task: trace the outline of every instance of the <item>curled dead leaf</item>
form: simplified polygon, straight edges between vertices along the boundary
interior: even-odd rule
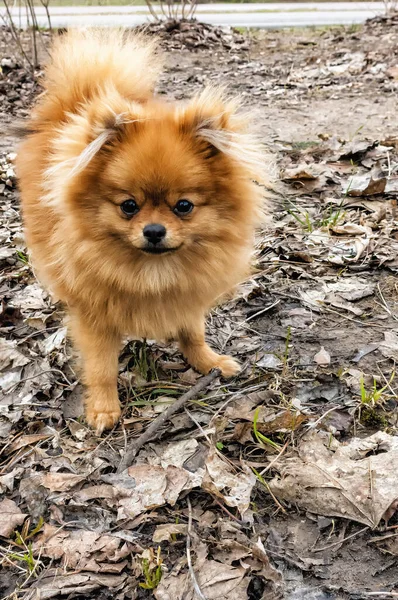
[[[347,444],[341,444],[334,439],[331,445],[329,435],[323,435],[314,431],[302,438],[298,450],[298,456],[284,457],[279,461],[276,467],[280,472],[280,476],[274,478],[269,484],[272,491],[278,499],[294,503],[305,510],[325,516],[337,516],[356,521],[375,528],[388,510],[398,498],[398,481],[396,474],[398,467],[398,439],[381,431],[365,439],[354,438]]]
[[[77,485],[82,482],[86,479],[85,475],[76,475],[71,473],[49,472],[36,475],[34,478],[37,481],[37,485],[41,485],[53,492],[57,491],[62,492],[68,491],[72,489]]]
[[[122,574],[116,575],[112,574],[90,573],[71,573],[59,574],[59,569],[48,569],[44,576],[33,582],[31,589],[24,595],[24,600],[35,600],[39,598],[45,600],[62,596],[70,597],[76,594],[80,595],[83,593],[88,594],[103,587],[108,590],[116,589],[126,580],[127,574]]]
[[[163,541],[173,541],[173,536],[180,535],[186,535],[188,530],[187,524],[168,523],[170,524],[163,524],[157,526],[153,534],[152,541],[156,543],[159,543]]]
[[[30,359],[23,355],[17,348],[17,343],[14,341],[8,340],[1,338],[0,341],[0,371],[4,371],[7,367],[9,369],[23,366],[30,362]]]
[[[284,170],[282,174],[282,180],[315,180],[328,169],[325,165],[311,164],[302,163],[296,167]]]
[[[384,339],[379,345],[379,349],[382,355],[395,361],[398,361],[398,330],[392,330],[384,332]]]
[[[322,346],[320,350],[316,353],[314,357],[314,361],[320,366],[326,367],[330,364],[331,360],[330,354],[326,351],[324,347]]]
[[[0,536],[8,538],[18,526],[22,525],[27,515],[23,513],[16,504],[15,502],[6,498],[0,502]]]
[[[377,164],[370,173],[355,176],[349,179],[344,190],[344,193],[350,196],[369,196],[384,193],[387,182],[387,177]]]
[[[239,512],[243,516],[249,508],[251,492],[256,482],[256,477],[248,466],[242,463],[240,472],[233,469],[231,465],[221,458],[216,449],[212,448],[209,452],[205,464],[206,470],[202,484],[202,488],[212,494],[222,499],[229,506],[238,508]]]
[[[34,549],[42,556],[61,561],[61,565],[69,568],[103,573],[110,572],[119,572],[128,564],[124,560],[130,553],[128,546],[119,538],[109,534],[104,535],[93,531],[79,530],[66,531],[60,530],[53,526],[46,524],[40,536],[34,543]]]

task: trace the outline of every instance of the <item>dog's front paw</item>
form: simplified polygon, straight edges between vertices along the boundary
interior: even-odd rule
[[[102,412],[98,412],[94,410],[87,411],[86,416],[86,420],[89,426],[94,429],[97,435],[101,435],[103,431],[108,429],[112,429],[119,419],[121,412],[119,408],[118,410]]]
[[[121,414],[120,405],[117,395],[113,390],[101,389],[94,390],[89,390],[91,391],[86,398],[86,420],[89,426],[93,428],[99,436],[105,429],[112,429],[119,419]]]
[[[228,355],[218,355],[211,369],[216,368],[220,369],[223,377],[228,378],[232,377],[240,371],[241,367],[238,361],[237,361]]]

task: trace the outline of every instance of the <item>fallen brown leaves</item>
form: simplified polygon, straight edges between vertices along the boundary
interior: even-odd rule
[[[97,439],[82,421],[81,391],[67,339],[62,310],[36,282],[31,271],[21,229],[10,147],[0,157],[0,331],[0,494],[0,559],[5,578],[0,571],[0,596],[17,592],[22,600],[65,597],[136,599],[152,594],[159,600],[206,598],[219,600],[336,599],[336,588],[352,599],[373,588],[394,590],[394,568],[385,559],[398,555],[393,535],[397,517],[397,412],[395,366],[398,359],[397,290],[398,249],[397,198],[398,139],[394,132],[365,139],[361,132],[341,137],[318,127],[317,134],[300,142],[266,139],[277,158],[281,182],[271,225],[257,236],[256,270],[232,300],[214,310],[207,325],[212,346],[232,353],[245,365],[239,377],[227,383],[214,378],[207,387],[180,405],[175,415],[164,412],[197,383],[198,375],[186,366],[175,346],[138,341],[127,343],[120,358],[119,390],[124,406],[123,422],[114,432]],[[197,53],[194,64],[189,53],[170,54],[170,79],[181,98],[203,83],[230,80],[232,86],[264,107],[263,127],[269,123],[268,111],[274,106],[299,111],[313,94],[322,94],[395,93],[394,56],[398,24],[393,19],[386,30],[377,20],[373,37],[368,25],[361,33],[330,30],[316,36],[309,46],[304,35],[270,33],[263,43],[241,44],[239,36],[205,27],[171,33],[173,47],[209,45],[213,33],[218,39],[214,52]],[[131,466],[119,473],[121,459],[162,414],[155,436],[138,445]],[[24,103],[30,93],[17,66],[8,68],[4,89],[23,90]],[[4,108],[22,116],[24,108],[8,97],[0,99]],[[281,46],[294,38],[291,54]],[[355,523],[378,529],[373,534]]]
[[[25,521],[27,514],[23,514],[16,504],[16,503],[6,498],[0,502],[0,536],[8,538],[13,531]]]
[[[34,550],[43,557],[59,560],[62,567],[74,570],[88,571],[96,573],[120,573],[127,566],[127,559],[131,553],[130,545],[119,538],[111,535],[104,535],[92,531],[74,530],[69,532],[46,524],[43,531],[34,543]]]
[[[398,498],[398,480],[395,473],[398,468],[398,439],[380,432],[364,439],[355,438],[347,444],[340,444],[328,435],[323,435],[313,432],[301,440],[298,450],[298,456],[284,457],[278,462],[278,470],[281,475],[273,479],[269,484],[272,491],[280,500],[286,500],[314,513],[329,516],[337,516],[357,521],[373,528],[377,528],[381,519],[393,516],[389,510]]]

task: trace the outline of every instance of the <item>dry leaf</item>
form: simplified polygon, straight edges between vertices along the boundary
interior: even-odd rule
[[[198,442],[194,439],[187,439],[165,445],[165,448],[160,457],[160,463],[162,467],[167,468],[167,466],[183,467],[184,463],[198,450]]]
[[[329,365],[331,360],[330,354],[326,351],[324,347],[322,346],[320,350],[316,353],[314,357],[314,361],[320,366],[321,366],[325,367]]]
[[[299,294],[302,300],[305,305],[311,308],[319,311],[324,303],[325,298],[326,294],[324,290],[299,290]]]
[[[131,554],[128,548],[120,538],[109,535],[103,535],[94,531],[76,530],[68,531],[62,530],[58,531],[57,528],[46,524],[39,538],[34,542],[34,549],[42,556],[61,561],[61,566],[76,569],[97,572],[113,572],[121,570],[127,563],[123,562],[116,566],[107,562],[111,561],[117,562]]]
[[[247,545],[225,538],[212,553],[214,560],[208,560],[207,555],[207,548],[205,544],[196,542],[194,549],[196,560],[193,565],[193,569],[199,588],[206,600],[249,600],[248,591],[252,573],[266,581],[268,590],[271,594],[266,596],[267,600],[279,600],[281,596],[281,575],[270,563],[263,545],[260,539],[254,545],[247,539]],[[157,600],[197,600],[198,596],[194,592],[192,579],[189,573],[183,573],[177,568],[170,573],[164,575],[154,594]],[[242,561],[239,567],[230,565],[232,561]]]
[[[23,514],[14,501],[6,498],[0,502],[0,536],[8,538],[14,531],[18,526],[22,525],[25,519],[29,515]]]
[[[23,355],[17,348],[17,343],[13,341],[0,338],[0,372],[7,368],[9,369],[23,366],[30,362],[30,359]]]
[[[128,472],[118,475],[103,475],[102,479],[113,486],[113,497],[117,500],[118,512],[118,520],[126,518],[134,518],[145,511],[166,504],[174,505],[182,491],[191,489],[200,485],[204,473],[192,473],[185,469],[170,465],[166,467],[145,464],[129,467]],[[108,487],[103,493],[108,495]]]
[[[37,481],[38,485],[41,485],[53,492],[57,491],[60,492],[68,491],[74,488],[78,484],[82,482],[86,479],[86,475],[77,475],[70,473],[50,472],[39,474],[33,478]]]
[[[247,589],[249,582],[245,577],[246,571],[243,567],[234,567],[211,560],[206,560],[196,567],[195,574],[200,588],[206,600],[248,600]],[[176,576],[172,573],[163,577],[159,585],[154,592],[156,600],[196,600],[197,596],[193,590],[190,575],[185,573]]]
[[[342,225],[335,225],[330,229],[335,233],[343,235],[367,235],[369,230],[364,226],[353,223],[346,223]]]
[[[12,306],[21,309],[22,313],[30,313],[35,310],[42,310],[47,308],[46,300],[48,295],[38,283],[34,283],[26,286],[14,295],[12,299]]]
[[[279,369],[283,364],[282,360],[279,358],[274,354],[264,354],[264,356],[259,360],[256,362],[256,366],[268,369]]]
[[[356,316],[360,316],[363,314],[363,310],[357,306],[353,305],[338,294],[332,292],[325,295],[325,303],[340,309],[346,310],[356,315]]]
[[[372,170],[370,174],[366,173],[362,175],[355,176],[349,179],[344,190],[344,193],[350,196],[366,196],[384,193],[387,182],[387,178],[383,171],[377,166]]]
[[[55,434],[33,434],[31,435],[24,435],[18,438],[11,443],[6,449],[5,454],[8,455],[26,446],[36,444],[37,442],[45,440],[51,438]]]
[[[342,151],[338,155],[339,158],[352,159],[357,159],[362,156],[375,147],[376,142],[370,142],[366,140],[354,140],[343,145]]]
[[[165,541],[173,541],[173,536],[180,535],[186,535],[188,528],[186,524],[181,524],[172,523],[166,524],[158,525],[155,530],[152,538],[153,542],[158,543]]]
[[[212,557],[219,562],[230,565],[234,562],[239,561],[251,555],[250,547],[242,544],[233,539],[228,539],[228,538],[221,541],[212,551]]]
[[[246,420],[253,421],[253,417],[258,406],[260,411],[259,418],[261,420],[265,418],[269,415],[271,417],[275,415],[275,409],[266,405],[274,396],[273,392],[261,390],[261,391],[246,394],[238,397],[228,405],[225,412],[225,416],[234,420]]]
[[[242,463],[242,472],[235,472],[231,465],[221,458],[219,454],[215,448],[211,448],[207,457],[205,465],[206,471],[202,484],[203,489],[223,499],[228,506],[237,507],[242,517],[249,508],[251,492],[256,482],[256,477],[248,466]]]
[[[72,597],[72,595],[81,595],[84,593],[87,598],[89,593],[102,587],[111,590],[120,586],[126,580],[127,574],[114,575],[95,573],[79,573],[59,574],[59,569],[47,570],[45,575],[33,582],[31,589],[24,597],[24,600],[47,600],[51,598],[58,597],[59,595]]]
[[[354,302],[366,297],[372,296],[374,294],[376,286],[373,282],[369,282],[363,278],[353,277],[348,278],[341,278],[337,281],[333,283],[328,282],[324,284],[324,289],[328,292],[334,292],[339,294],[339,296],[350,302]]]
[[[384,332],[384,340],[379,345],[379,349],[382,355],[395,361],[398,361],[398,331],[394,330]]]
[[[257,430],[261,433],[267,435],[278,432],[294,431],[309,417],[297,411],[281,409],[274,407],[261,406],[250,410],[242,411],[242,415],[235,427],[234,431],[231,438],[242,443],[253,441],[253,420],[257,414]],[[231,418],[237,419],[234,407],[231,407],[232,411],[227,415]],[[241,422],[243,420],[250,422]]]
[[[64,344],[66,339],[67,331],[67,327],[62,327],[56,331],[41,342],[40,347],[43,354],[46,355],[51,354],[55,350],[60,349]]]
[[[398,468],[398,438],[379,432],[365,439],[354,438],[347,444],[340,444],[335,439],[331,445],[329,435],[325,436],[312,431],[302,439],[299,445],[297,457],[283,458],[275,466],[280,472],[280,477],[275,477],[269,484],[272,491],[278,499],[296,504],[302,509],[325,516],[337,516],[357,521],[372,527],[377,527],[384,514],[398,497],[398,479],[396,475]]]
[[[312,164],[308,164],[302,163],[296,167],[284,170],[282,174],[282,180],[315,180],[328,169],[325,165]]]
[[[7,248],[3,247],[1,248],[0,249],[0,261],[3,261],[14,256],[15,254],[15,250],[12,248]]]

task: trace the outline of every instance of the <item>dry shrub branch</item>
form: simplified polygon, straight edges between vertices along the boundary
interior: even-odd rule
[[[193,19],[197,8],[197,0],[182,0],[179,2],[174,2],[170,0],[160,0],[159,4],[161,13],[156,11],[151,0],[146,0],[146,3],[151,14],[155,19],[157,21],[167,20],[172,21],[189,20]]]
[[[31,70],[33,74],[39,65],[39,47],[41,46],[47,51],[42,39],[42,37],[33,0],[19,0],[11,5],[10,0],[3,0],[6,13],[2,17],[5,27],[5,31],[10,32],[18,50],[19,56],[25,66]],[[49,0],[41,0],[41,3],[45,10],[47,18],[48,28],[52,29],[49,7]],[[26,41],[26,36],[23,37],[22,20],[26,20],[27,28],[29,35],[29,42]]]

